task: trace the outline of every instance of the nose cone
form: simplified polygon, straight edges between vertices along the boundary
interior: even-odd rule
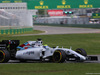
[[[82,57],[81,56],[80,61],[85,61],[86,59],[86,57]]]

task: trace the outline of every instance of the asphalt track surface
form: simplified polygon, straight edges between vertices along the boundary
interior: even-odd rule
[[[35,34],[30,34],[16,35],[17,36],[24,36],[37,35],[47,35],[60,34],[78,34],[91,33],[100,33],[100,29],[96,29],[86,28],[81,28],[67,27],[61,27],[47,26],[36,26],[35,24],[34,29],[34,30],[38,30],[45,31],[45,33]],[[100,63],[100,55],[91,55],[93,56],[97,56],[98,58],[98,60],[96,61],[86,61],[83,63]],[[13,61],[15,60],[10,60],[9,63],[19,63],[19,61],[17,60]],[[73,63],[73,61],[69,62],[71,61],[67,61],[64,63]],[[26,62],[29,63],[34,63],[34,61],[29,61],[31,62]],[[35,63],[37,63],[36,61]],[[75,61],[74,63],[76,63]]]
[[[35,24],[34,29],[34,30],[38,30],[45,31],[45,33],[35,34],[29,34],[15,35],[16,36],[24,36],[37,35],[47,35],[60,34],[75,34],[88,33],[100,33],[100,29],[84,28],[80,28],[72,27],[62,27],[48,26],[36,26]]]
[[[82,28],[68,27],[61,27],[47,26],[34,26],[34,29],[37,30],[45,31],[46,32],[41,34],[49,34],[47,35],[52,34],[70,34],[83,33],[100,33],[100,29],[96,29],[86,28]]]

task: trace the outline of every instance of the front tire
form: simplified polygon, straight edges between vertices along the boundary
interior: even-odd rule
[[[87,56],[87,54],[85,50],[81,48],[77,48],[75,51],[80,54],[84,56]]]
[[[62,50],[56,50],[53,55],[53,62],[58,63],[63,63],[65,61],[66,57],[66,55],[64,51]]]
[[[10,53],[6,50],[0,50],[0,63],[5,63],[9,61],[10,59]]]

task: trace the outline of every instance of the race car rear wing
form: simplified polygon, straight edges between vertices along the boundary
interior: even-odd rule
[[[19,40],[2,40],[0,43],[0,50],[8,50],[12,59],[15,58],[16,50],[17,52],[17,47],[19,44],[20,43]]]

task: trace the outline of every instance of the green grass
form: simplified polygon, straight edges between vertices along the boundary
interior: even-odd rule
[[[17,63],[13,64],[0,64],[0,75],[88,75],[85,73],[100,73],[100,64],[98,63],[26,63],[22,64],[20,63],[16,64]],[[100,54],[100,36],[99,32],[98,34],[72,34],[56,35],[42,35],[26,36],[0,36],[0,40],[20,40],[20,42],[21,44],[29,40],[36,40],[38,38],[42,38],[43,40],[43,44],[47,44],[52,47],[57,46],[57,45],[61,47],[63,46],[64,47],[68,47],[68,49],[71,45],[72,47],[72,49],[80,48],[84,48],[87,52],[89,54]]]
[[[86,73],[100,73],[100,65],[95,63],[25,63],[23,64],[0,64],[0,69],[1,67],[0,71],[0,75],[86,75]]]
[[[71,34],[57,35],[41,35],[27,36],[0,36],[0,40],[13,40],[11,39],[16,40],[20,40],[20,42],[21,44],[27,41],[32,40],[36,40],[38,38],[42,38],[43,40],[43,44],[47,44],[51,47],[59,46],[62,47],[62,46],[65,47],[70,48],[71,45],[72,47],[72,49],[75,50],[77,48],[82,48],[86,50],[88,54],[100,54],[100,34],[98,33],[96,34]]]

